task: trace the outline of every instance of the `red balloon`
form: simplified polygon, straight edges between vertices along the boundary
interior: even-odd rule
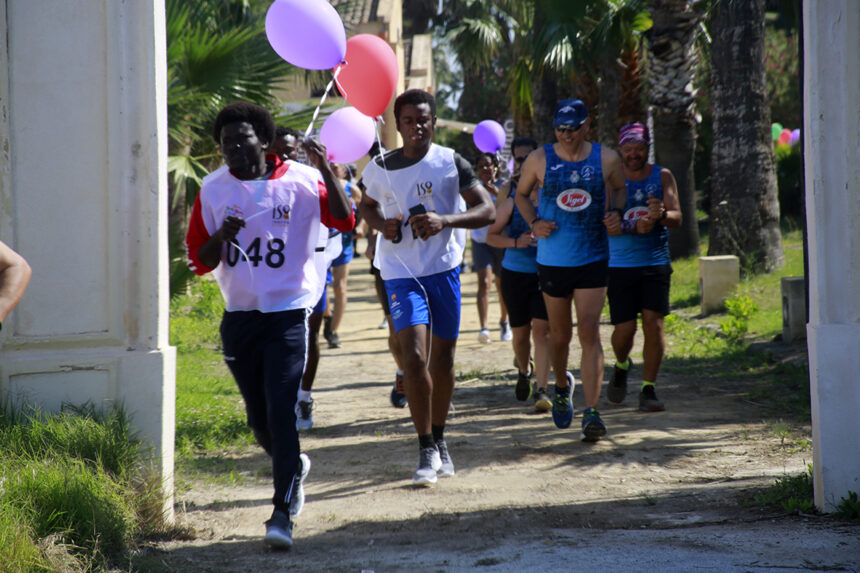
[[[346,47],[345,64],[341,64],[337,82],[341,92],[350,104],[364,114],[374,118],[382,115],[396,92],[399,70],[396,55],[387,42],[377,36],[369,34],[359,34],[347,40]]]
[[[780,134],[777,140],[778,144],[789,144],[791,137],[791,130],[787,129],[783,129]]]

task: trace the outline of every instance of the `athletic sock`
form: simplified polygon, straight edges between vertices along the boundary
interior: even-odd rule
[[[420,448],[433,447],[435,448],[435,442],[432,434],[422,434],[418,436]]]
[[[396,371],[396,375],[399,376],[403,376],[404,374],[404,373],[401,369],[397,369]]]
[[[431,425],[431,429],[434,442],[438,442],[444,439],[444,425],[440,426],[435,425]]]
[[[645,391],[644,390],[647,386],[651,386],[654,387],[656,383],[648,381],[643,381],[642,384],[641,390]]]
[[[628,370],[630,366],[630,361],[629,356],[623,363],[616,360],[616,362],[615,366],[623,370]]]
[[[298,393],[298,401],[310,402],[311,400],[311,391],[309,390],[307,391],[300,389]]]

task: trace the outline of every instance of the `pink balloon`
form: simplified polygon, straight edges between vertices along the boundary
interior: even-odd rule
[[[506,136],[505,131],[501,124],[493,120],[485,120],[476,125],[473,135],[473,140],[478,149],[487,153],[496,153],[504,147]]]
[[[396,55],[387,42],[377,36],[369,34],[360,34],[350,38],[346,43],[346,56],[337,79],[339,89],[350,104],[363,114],[374,118],[382,115],[388,106],[396,90],[399,71]]]
[[[325,121],[320,131],[320,140],[326,147],[328,160],[339,163],[348,163],[358,160],[368,152],[373,143],[376,133],[374,120],[352,107],[344,107],[333,112]]]
[[[788,144],[791,138],[791,130],[787,129],[783,129],[780,134],[777,141],[780,144]]]
[[[799,129],[795,129],[791,131],[791,136],[789,142],[791,145],[795,145],[799,143],[800,139],[800,131]]]
[[[277,54],[289,63],[301,68],[317,70],[330,69],[336,66],[345,58],[347,40],[343,22],[334,7],[325,0],[275,0],[268,10],[265,23],[266,34],[270,44]]]

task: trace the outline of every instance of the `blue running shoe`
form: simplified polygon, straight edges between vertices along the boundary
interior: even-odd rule
[[[605,435],[607,431],[606,427],[599,415],[599,412],[594,408],[587,408],[583,413],[582,424],[581,441],[588,442],[595,442]]]
[[[571,373],[566,373],[569,384],[566,388],[560,388],[557,384],[555,388],[555,397],[553,401],[552,412],[553,420],[556,426],[561,429],[568,428],[571,424],[574,416],[571,396],[574,385],[574,379]]]

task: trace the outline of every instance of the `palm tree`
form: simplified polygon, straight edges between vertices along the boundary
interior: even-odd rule
[[[287,64],[271,49],[265,36],[263,2],[256,2],[253,6],[245,0],[166,0],[166,17],[168,79],[169,197],[169,240],[171,260],[171,294],[180,291],[190,276],[185,262],[184,245],[187,212],[193,203],[203,175],[220,162],[214,142],[208,130],[217,111],[228,102],[241,99],[272,107],[275,102],[272,93],[273,88],[295,69]]]
[[[711,11],[711,54],[712,76],[713,145],[711,155],[711,195],[712,199],[709,255],[732,254],[740,258],[742,268],[769,272],[783,263],[783,256],[779,221],[780,217],[766,80],[765,51],[765,0],[719,1]]]
[[[697,61],[696,44],[707,2],[703,0],[653,0],[651,10],[653,25],[649,33],[649,76],[651,80],[649,93],[653,120],[653,138],[657,162],[672,171],[677,183],[683,218],[683,227],[670,233],[670,247],[673,257],[697,255],[699,242],[693,169],[696,138],[695,92],[693,82]]]

